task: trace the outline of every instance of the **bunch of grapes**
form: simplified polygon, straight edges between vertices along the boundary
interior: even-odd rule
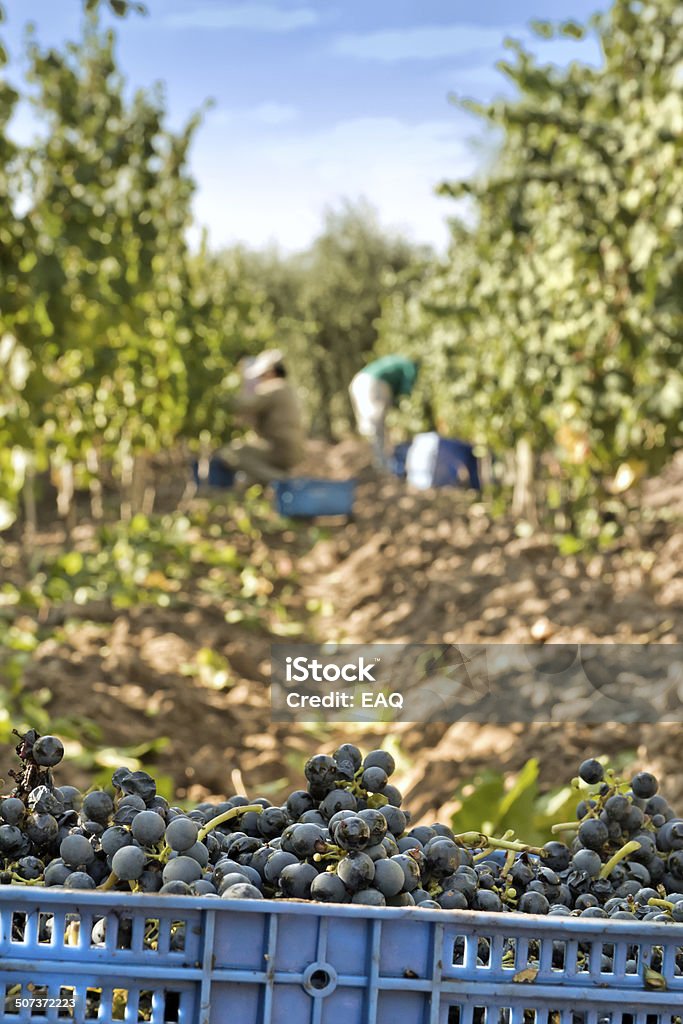
[[[389,752],[375,749],[364,756],[354,744],[343,744],[330,756],[318,753],[305,764],[306,788],[293,791],[280,806],[260,797],[250,801],[241,795],[217,804],[205,802],[188,811],[165,801],[148,772],[119,768],[113,773],[111,789],[85,792],[54,783],[52,771],[65,752],[59,739],[30,732],[16,746],[22,768],[12,773],[17,784],[13,793],[0,801],[0,882],[80,890],[95,889],[239,899],[294,899],[365,905],[498,912],[670,922],[683,922],[683,822],[659,793],[656,778],[645,771],[626,781],[593,759],[583,762],[575,784],[579,799],[576,821],[557,824],[555,832],[573,837],[532,848],[509,833],[497,838],[476,832],[457,834],[444,823],[413,826],[399,790],[389,781],[396,767]]]

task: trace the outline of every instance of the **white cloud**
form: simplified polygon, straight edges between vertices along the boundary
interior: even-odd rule
[[[460,56],[499,48],[504,37],[520,30],[503,26],[485,27],[465,24],[457,25],[424,25],[395,30],[384,30],[365,33],[350,33],[339,36],[334,43],[334,49],[341,54],[358,58],[378,60],[390,62],[410,59],[423,60]]]
[[[246,124],[252,124],[256,122],[263,125],[277,126],[290,123],[298,118],[300,113],[296,107],[282,103],[266,101],[252,108],[234,109],[219,108],[210,112],[208,118],[218,124],[226,125],[239,123]]]
[[[242,3],[232,6],[221,5],[220,7],[196,6],[186,11],[180,11],[166,15],[163,22],[166,27],[175,28],[220,29],[241,29],[265,32],[281,33],[309,27],[318,23],[320,15],[311,7],[302,7],[285,10],[267,3]]]
[[[543,63],[553,63],[563,67],[575,59],[598,66],[602,61],[599,45],[595,37],[589,36],[580,41],[562,38],[541,40],[525,26],[496,26],[486,27],[463,24],[459,25],[428,25],[402,29],[340,35],[333,43],[336,53],[355,58],[391,62],[406,60],[428,60],[474,56],[480,58],[483,53],[490,53],[492,65],[497,58],[511,55],[504,45],[505,38],[519,39]],[[463,75],[467,74],[467,69],[461,69]]]
[[[454,111],[452,118],[408,124],[391,117],[360,118],[344,121],[316,133],[287,135],[268,139],[242,139],[231,135],[230,144],[204,133],[195,150],[194,169],[201,186],[194,205],[199,223],[210,225],[212,243],[217,246],[241,241],[257,248],[273,242],[290,251],[306,247],[320,230],[324,208],[344,198],[366,197],[377,209],[383,224],[404,230],[410,238],[443,247],[447,240],[446,218],[454,213],[454,204],[433,194],[439,181],[468,175],[476,168],[477,156],[467,142],[473,122]]]

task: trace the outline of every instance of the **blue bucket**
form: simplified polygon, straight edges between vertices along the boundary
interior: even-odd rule
[[[467,486],[477,490],[481,489],[477,460],[471,445],[460,440],[441,438],[436,432],[417,434],[411,444],[406,457],[406,476],[410,484],[421,489],[448,486]]]
[[[220,459],[214,457],[210,459],[208,467],[208,476],[200,480],[199,471],[199,463],[195,460],[192,464],[193,477],[196,484],[207,484],[210,486],[220,488],[229,488],[233,486],[235,477],[235,472]]]
[[[404,442],[396,445],[390,458],[390,469],[393,474],[401,478],[405,478],[406,474],[406,461],[411,442]]]
[[[283,516],[296,517],[334,516],[339,515],[348,516],[352,515],[355,492],[355,480],[334,481],[322,479],[306,478],[292,478],[282,481],[276,481],[274,485],[277,511]]]

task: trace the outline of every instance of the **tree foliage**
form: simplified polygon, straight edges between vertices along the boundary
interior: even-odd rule
[[[658,470],[679,441],[683,414],[683,98],[683,11],[676,0],[616,0],[609,14],[595,18],[589,26],[536,24],[540,36],[597,34],[604,58],[600,69],[574,63],[564,70],[542,64],[513,41],[511,57],[500,68],[516,85],[517,99],[487,106],[466,105],[502,132],[503,140],[494,171],[484,180],[442,185],[443,195],[475,199],[476,225],[455,224],[449,258],[423,289],[419,309],[407,306],[404,321],[416,335],[415,344],[430,347],[430,384],[436,394],[440,416],[449,429],[504,452],[525,439],[538,454],[552,449],[563,465],[571,500],[599,491],[621,462],[636,461]]]

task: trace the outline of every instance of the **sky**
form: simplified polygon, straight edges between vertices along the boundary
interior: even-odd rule
[[[456,212],[452,201],[434,195],[438,182],[471,176],[490,156],[495,142],[477,119],[453,106],[449,93],[485,101],[512,90],[494,64],[506,55],[504,39],[511,36],[528,44],[543,61],[563,65],[577,59],[596,65],[601,61],[596,39],[542,42],[529,32],[531,18],[584,19],[608,3],[602,0],[410,0],[147,0],[148,17],[130,16],[123,21],[107,16],[102,20],[117,27],[119,64],[132,88],[164,82],[171,126],[178,128],[210,98],[213,102],[195,139],[190,165],[197,184],[194,215],[215,248],[240,243],[256,249],[274,244],[286,253],[306,248],[321,229],[325,210],[363,198],[376,208],[381,225],[443,250],[448,238],[447,218]],[[39,42],[52,45],[80,37],[82,0],[4,0],[8,16],[2,32],[13,59],[12,75],[17,76],[26,22],[33,21]],[[37,129],[27,108],[19,110],[13,128],[16,138],[26,141]]]

